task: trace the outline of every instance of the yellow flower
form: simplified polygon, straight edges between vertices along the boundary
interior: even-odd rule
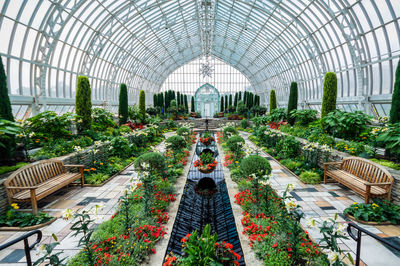
[[[374,207],[378,207],[380,206],[374,203],[371,205]]]
[[[354,201],[353,205],[357,205],[359,203],[355,202]]]
[[[16,210],[20,208],[19,207],[17,203],[13,203],[12,205],[11,203],[11,207]]]
[[[103,165],[103,163],[100,163],[100,165]]]

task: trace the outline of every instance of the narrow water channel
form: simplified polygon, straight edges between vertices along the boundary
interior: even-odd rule
[[[168,246],[166,255],[172,251],[175,255],[182,255],[182,246],[181,239],[196,229],[200,234],[205,226],[210,223],[212,233],[218,233],[218,241],[225,241],[232,244],[235,252],[242,256],[238,263],[245,266],[243,254],[238,235],[228,193],[223,173],[220,156],[218,155],[218,151],[215,141],[209,146],[204,146],[199,140],[196,145],[196,151],[192,159],[187,181],[183,193],[177,214],[176,220],[172,230],[171,237]],[[205,149],[211,149],[216,155],[215,159],[218,163],[217,168],[212,172],[208,174],[201,173],[193,164],[198,159],[200,154]],[[205,196],[201,195],[195,191],[195,185],[209,187],[216,186],[217,190],[214,194]]]

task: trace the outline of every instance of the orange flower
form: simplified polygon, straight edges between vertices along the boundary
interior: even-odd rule
[[[94,171],[98,170],[96,168],[91,168],[90,170]]]

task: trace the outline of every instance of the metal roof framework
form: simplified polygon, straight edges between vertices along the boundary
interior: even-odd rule
[[[143,89],[148,92],[148,105],[152,100],[151,94],[159,91],[164,81],[174,70],[199,57],[207,51],[213,56],[236,68],[250,80],[253,90],[262,96],[263,102],[268,102],[269,91],[275,88],[281,107],[286,105],[290,82],[295,81],[299,82],[300,100],[303,107],[319,108],[321,103],[323,78],[327,71],[337,72],[339,105],[348,110],[359,109],[369,112],[373,111],[385,115],[390,105],[395,69],[400,52],[400,1],[396,0],[180,0],[40,0],[36,1],[20,0],[0,0],[0,33],[2,40],[0,51],[7,73],[11,99],[15,113],[27,115],[49,109],[61,112],[73,110],[76,79],[77,75],[85,75],[90,78],[94,105],[104,105],[116,110],[120,83],[127,83],[130,104],[137,102],[139,89]],[[212,12],[204,13],[204,6],[209,6]]]

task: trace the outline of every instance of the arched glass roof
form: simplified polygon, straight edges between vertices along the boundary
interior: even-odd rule
[[[186,63],[206,54],[226,62],[248,77],[254,90],[261,95],[262,101],[268,101],[269,89],[276,89],[280,105],[285,105],[289,83],[298,80],[302,105],[317,108],[321,101],[323,75],[328,71],[337,72],[339,80],[338,102],[350,108],[358,108],[369,111],[375,108],[383,112],[387,109],[392,91],[395,66],[400,54],[400,1],[396,0],[182,0],[90,0],[0,0],[0,37],[0,54],[6,67],[11,98],[15,112],[24,113],[32,109],[34,113],[44,109],[55,109],[61,113],[73,108],[76,77],[81,74],[89,76],[93,91],[93,101],[95,105],[117,106],[119,84],[123,82],[128,85],[131,104],[136,102],[139,88],[154,93],[160,90],[163,83],[172,72]],[[150,103],[152,97],[147,97]]]

